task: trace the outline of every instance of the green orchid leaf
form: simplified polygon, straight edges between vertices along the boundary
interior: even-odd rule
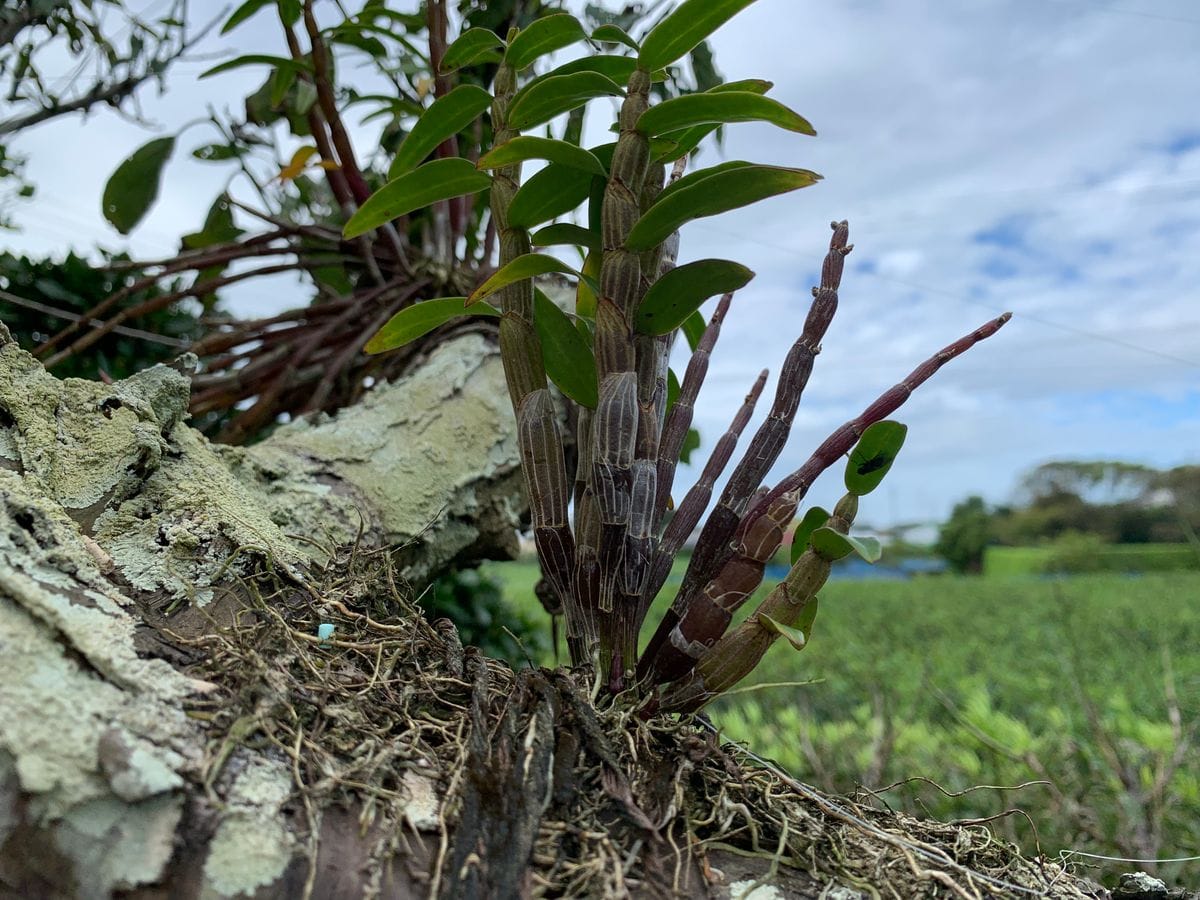
[[[301,0],[278,0],[278,6],[280,18],[283,25],[290,28],[298,22],[302,14],[302,4]]]
[[[591,99],[603,96],[623,96],[623,90],[617,83],[597,72],[591,71],[582,71],[571,74],[544,77],[533,82],[520,90],[514,98],[508,112],[508,124],[514,129],[525,130],[541,124],[584,104]]]
[[[388,180],[393,180],[414,169],[439,145],[471,124],[491,105],[492,97],[487,91],[475,85],[464,84],[456,87],[430,105],[422,114],[400,145],[388,171]]]
[[[636,41],[632,38],[620,27],[613,24],[605,24],[596,28],[591,35],[591,41],[601,43],[615,43],[623,44],[637,52],[641,49]]]
[[[673,369],[668,368],[667,377],[667,381],[666,402],[665,409],[668,413],[678,399],[681,390],[681,386],[678,377]]]
[[[530,236],[531,243],[536,246],[571,245],[585,248],[586,250],[599,252],[601,248],[600,236],[596,233],[577,225],[570,223],[557,223],[544,227]]]
[[[472,293],[469,302],[476,302],[485,298],[506,286],[541,275],[553,273],[566,274],[578,277],[580,273],[557,258],[545,254],[529,253],[518,257],[501,268]]]
[[[649,289],[637,309],[634,328],[644,334],[662,335],[679,328],[709,297],[738,290],[754,277],[754,273],[744,266],[728,260],[704,259],[676,267],[660,277]]]
[[[808,170],[758,165],[748,165],[718,172],[659,198],[638,220],[628,236],[626,244],[629,249],[637,251],[650,249],[660,243],[686,222],[742,207],[763,199],[809,186],[819,180],[820,176]]]
[[[814,595],[802,608],[794,627],[800,629],[807,637],[811,641],[815,619],[818,613],[819,605],[819,596]]]
[[[679,460],[686,465],[690,463],[690,459],[693,452],[699,449],[701,441],[699,431],[693,427],[688,429],[680,449]]]
[[[472,28],[463,32],[447,49],[439,67],[441,73],[449,73],[463,67],[468,66],[490,55],[495,48],[504,47],[504,42],[498,35],[486,28]]]
[[[711,94],[729,92],[739,92],[746,91],[757,94],[767,94],[775,83],[764,79],[744,79],[731,82],[727,82],[714,86],[704,93]]]
[[[896,421],[884,420],[873,424],[866,429],[850,456],[845,472],[845,486],[850,493],[860,496],[870,493],[876,488],[890,469],[904,443],[908,427]]]
[[[790,563],[794,566],[808,547],[811,536],[816,529],[825,526],[830,517],[829,512],[820,507],[813,507],[807,511],[796,527],[793,536],[790,553]]]
[[[220,30],[220,35],[225,35],[266,6],[274,4],[274,0],[246,0],[228,18]]]
[[[651,152],[656,162],[672,162],[695,150],[704,139],[721,127],[716,124],[704,124],[668,133],[651,139]],[[714,94],[728,92],[748,92],[756,94],[766,94],[773,86],[772,82],[759,79],[748,79],[718,85],[710,89],[706,94]]]
[[[272,73],[269,90],[269,99],[272,107],[279,107],[284,101],[297,78],[297,69],[293,67],[277,67]]]
[[[637,130],[648,136],[657,136],[697,126],[725,124],[739,122],[758,121],[767,122],[791,131],[815,136],[815,131],[808,121],[776,100],[747,91],[736,92],[698,93],[675,97],[652,106],[638,119]]]
[[[577,19],[567,13],[556,13],[536,19],[528,26],[519,32],[510,42],[504,58],[505,62],[518,72],[526,68],[542,56],[587,38],[586,32]]]
[[[582,320],[594,320],[598,300],[596,291],[592,288],[599,278],[603,253],[598,249],[589,251],[585,258],[581,271],[581,277],[578,282],[576,296],[576,315]]]
[[[781,623],[764,613],[759,613],[757,619],[762,626],[768,630],[783,638],[797,651],[803,650],[807,643],[807,638],[802,630]]]
[[[600,54],[583,57],[569,61],[555,68],[542,77],[546,78],[588,71],[600,74],[619,84],[625,84],[636,67],[635,58]]]
[[[752,167],[756,164],[742,160],[728,160],[709,167],[695,170],[686,174],[667,186],[657,196],[655,202],[659,202],[679,191],[686,189],[705,179],[724,172],[736,169]]]
[[[550,163],[523,183],[511,201],[509,209],[509,223],[516,227],[529,229],[570,212],[578,207],[588,196],[595,176],[584,170],[559,163]]]
[[[815,552],[826,560],[836,561],[854,552],[870,563],[878,561],[882,554],[882,547],[877,539],[866,537],[862,538],[840,533],[829,527],[821,527],[812,531],[811,544]]]
[[[491,180],[489,176],[478,171],[469,161],[458,157],[430,161],[388,183],[369,197],[345,225],[343,233],[347,239],[361,235],[400,216],[436,202],[478,192],[490,188]]]
[[[582,339],[588,347],[590,351],[594,351],[594,334],[592,330],[592,323],[588,320],[580,317],[576,317],[575,322],[575,327]]]
[[[548,376],[566,396],[585,407],[595,408],[598,401],[598,383],[594,358],[590,346],[567,315],[541,290],[535,288],[534,323],[541,341],[544,365]]]
[[[604,177],[607,173],[605,167],[594,154],[583,148],[565,141],[529,136],[518,136],[494,148],[482,156],[476,164],[479,169],[493,169],[533,159],[543,159]]]
[[[111,175],[105,187],[102,198],[102,211],[104,218],[122,234],[128,234],[142,220],[157,197],[164,168],[175,147],[175,137],[165,137],[149,141],[124,160]]]
[[[738,12],[751,4],[754,0],[685,0],[674,11],[659,22],[643,40],[639,56],[639,66],[651,70],[664,68],[675,62],[689,52]]]
[[[500,316],[499,310],[487,303],[478,303],[464,307],[466,297],[448,297],[416,303],[397,312],[363,347],[367,354],[377,354],[403,346],[456,318],[473,315]]]

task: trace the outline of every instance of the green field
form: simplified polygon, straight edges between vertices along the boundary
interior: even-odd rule
[[[1076,535],[1042,546],[992,546],[985,548],[983,572],[987,577],[1069,573],[1074,574],[1173,572],[1183,570],[1200,570],[1200,555],[1195,547],[1188,544],[1154,543],[1140,544],[1107,544],[1092,536]]]
[[[749,681],[762,687],[720,701],[708,711],[724,732],[809,782],[837,791],[880,787],[912,777],[928,778],[953,794],[981,785],[1009,786],[1040,780],[1051,782],[1015,790],[979,789],[951,798],[927,782],[909,784],[880,795],[889,805],[942,818],[983,818],[1019,808],[1033,818],[1043,851],[1051,855],[1071,849],[1107,856],[1168,858],[1195,855],[1200,839],[1200,694],[1200,572],[1140,576],[1096,575],[1056,579],[939,577],[901,582],[834,581],[825,587],[810,646],[801,655],[779,642]],[[514,604],[532,605],[533,563],[492,565]],[[1011,814],[991,826],[1030,853],[1037,848],[1033,829],[1023,816]],[[1200,862],[1159,866],[1161,876],[1184,883],[1200,884]],[[1109,875],[1140,866],[1104,864],[1096,872]],[[801,686],[764,686],[771,683],[813,681]]]

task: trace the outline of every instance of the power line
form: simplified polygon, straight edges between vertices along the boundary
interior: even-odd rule
[[[76,322],[84,320],[85,316],[13,294],[0,288],[0,299],[21,307]],[[184,349],[191,345],[190,341],[169,337],[141,329],[116,324],[111,330],[122,335],[174,348]],[[86,323],[92,327],[103,327],[106,323],[98,319],[90,318]]]
[[[1087,11],[1107,13],[1111,14],[1131,16],[1169,22],[1184,23],[1200,26],[1200,19],[1194,19],[1185,17],[1168,15],[1156,13],[1095,4],[1086,4]],[[1077,5],[1068,0],[1059,0],[1071,5]]]
[[[1017,313],[1022,320],[1063,331],[1079,336],[1106,343],[1192,367],[1200,368],[1200,362],[1134,343],[1121,338],[1046,319],[1026,312]],[[956,293],[868,271],[864,273],[877,279],[953,299],[966,304],[978,306],[994,311],[998,308],[984,301],[973,300]]]
[[[1172,362],[1200,369],[1200,361],[1178,356],[1117,337],[1042,318],[1036,315],[1014,310],[1021,320],[1110,344],[1163,359]],[[870,271],[862,273],[880,280],[893,283],[917,290],[946,297],[968,305],[979,306],[997,315],[1001,310],[997,306],[986,301],[974,300],[953,292]],[[757,238],[731,232],[702,223],[692,223],[697,227],[703,228],[725,236],[760,245],[783,253],[794,254],[794,249]]]

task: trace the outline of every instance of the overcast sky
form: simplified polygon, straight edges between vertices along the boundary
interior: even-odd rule
[[[696,414],[706,451],[720,434],[760,367],[775,369],[800,329],[833,219],[849,219],[853,244],[834,321],[773,481],[802,463],[816,443],[934,351],[1006,309],[1015,317],[1002,332],[941,371],[896,416],[910,426],[908,445],[882,489],[863,504],[860,520],[881,524],[938,519],[971,492],[1004,502],[1023,471],[1046,460],[1115,458],[1161,466],[1200,462],[1200,9],[1195,0],[1130,0],[1114,4],[1077,0],[861,0],[835,3],[759,0],[716,35],[715,56],[727,80],[761,76],[776,82],[772,95],[807,117],[819,132],[815,139],[752,124],[730,127],[723,151],[706,150],[699,164],[730,158],[811,168],[825,177],[814,187],[685,227],[680,260],[718,256],[742,261],[758,275],[735,299]],[[23,233],[0,235],[0,247],[38,253],[125,246],[98,213],[103,182],[125,155],[152,136],[146,129],[104,111],[85,121],[55,122],[20,136],[14,148],[29,155],[38,200],[14,211]],[[229,172],[187,159],[187,152],[212,138],[197,127],[185,133],[155,211],[127,242],[136,255],[170,255],[180,234],[196,229]],[[237,107],[263,71],[195,80],[210,61],[173,70],[166,96],[143,93],[143,111],[163,133],[205,113],[206,105]],[[250,288],[234,298],[239,312],[261,314],[305,301],[298,285],[288,281]],[[263,16],[236,32],[239,51],[279,52],[271,23]],[[829,476],[809,494],[813,502],[833,503],[841,491]]]

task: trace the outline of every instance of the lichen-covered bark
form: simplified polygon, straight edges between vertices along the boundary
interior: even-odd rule
[[[161,365],[113,385],[53,377],[11,341],[0,347],[0,466],[16,472],[69,515],[111,557],[117,572],[131,586],[202,606],[211,600],[216,578],[247,569],[236,557],[268,557],[283,567],[320,564],[362,532],[369,544],[401,547],[402,574],[417,586],[457,558],[512,555],[516,548],[514,527],[522,506],[512,416],[496,388],[504,383],[499,359],[481,335],[469,335],[445,344],[412,378],[376,389],[363,403],[327,421],[290,423],[251,449],[213,445],[182,423],[189,393],[186,375]]]
[[[469,335],[447,343],[413,377],[375,390],[366,402],[328,421],[291,423],[254,448],[215,447],[183,422],[188,396],[187,375],[162,365],[112,385],[52,377],[0,329],[0,848],[0,895],[96,897],[159,882],[177,852],[190,797],[184,785],[210,751],[201,723],[183,713],[181,701],[212,688],[138,652],[139,612],[148,607],[195,610],[202,621],[218,596],[267,565],[301,582],[349,544],[396,548],[401,573],[418,585],[457,559],[513,555],[522,505],[514,432],[498,356],[482,336]],[[295,859],[296,839],[280,808],[292,798],[291,772],[270,755],[247,754],[239,759],[191,883],[202,896],[239,896],[279,882]]]

